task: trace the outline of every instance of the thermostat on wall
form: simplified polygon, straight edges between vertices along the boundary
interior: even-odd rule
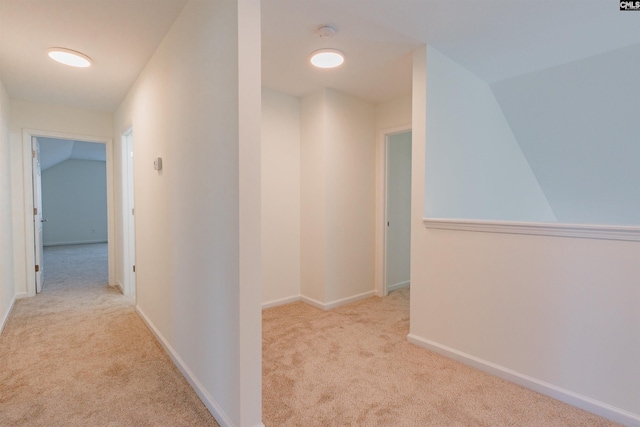
[[[160,171],[162,168],[162,159],[163,158],[159,157],[154,161],[154,169],[158,171]]]

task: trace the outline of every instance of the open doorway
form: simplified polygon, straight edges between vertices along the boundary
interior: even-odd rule
[[[111,167],[113,158],[111,140],[103,138],[24,129],[23,135],[25,206],[25,235],[30,249],[26,251],[28,268],[34,273],[27,274],[27,295],[32,296],[46,288],[48,282],[51,286],[60,285],[69,269],[76,269],[71,274],[77,279],[99,270],[99,278],[89,279],[104,285],[112,283],[115,259],[113,242],[112,185]],[[47,269],[47,263],[62,257],[67,265],[67,269]],[[65,249],[74,249],[83,260],[68,258],[74,256]],[[97,218],[94,211],[97,205],[101,205],[101,213]],[[97,180],[101,181],[99,189],[90,185]],[[83,248],[79,245],[96,245]]]
[[[410,129],[385,135],[385,169],[384,186],[385,190],[384,203],[384,237],[383,260],[384,265],[383,286],[383,295],[385,296],[392,291],[409,286],[410,278],[411,198],[411,146],[412,134]]]
[[[65,289],[82,286],[108,285],[108,252],[106,148],[105,144],[64,139],[33,136],[32,140],[33,154],[33,173],[34,205],[38,205],[34,213],[34,225],[36,268],[36,293],[46,290]]]

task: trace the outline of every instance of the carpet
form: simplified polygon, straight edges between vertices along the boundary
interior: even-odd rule
[[[106,266],[106,250],[96,247],[56,247],[54,251],[45,252],[48,277],[42,293],[32,298],[18,300],[0,338],[0,426],[24,427],[81,426],[218,426],[215,420],[134,310],[133,304],[116,289],[105,285],[105,268],[92,266]],[[55,257],[65,254],[67,268],[55,265]],[[64,270],[84,272],[80,275],[72,274],[64,281]],[[93,277],[86,272],[92,270],[101,273]]]
[[[408,343],[406,337],[409,331],[409,287],[392,292],[386,299],[374,297],[329,311],[322,311],[300,302],[265,310],[263,314],[263,419],[265,426],[543,426],[616,426],[612,422]]]
[[[322,311],[303,303],[295,303],[263,311],[263,420],[266,427],[288,426],[615,426],[615,423],[469,367],[408,343],[406,339],[409,329],[409,288],[403,288],[383,299],[375,297],[329,311]],[[81,247],[53,247],[45,251],[46,278],[43,292],[35,297],[17,301],[0,340],[0,426],[218,426],[216,422],[136,313],[133,304],[116,289],[106,286],[106,245]]]
[[[44,247],[42,269],[44,280],[42,290],[45,291],[64,288],[108,285],[108,262],[107,243],[66,245]]]

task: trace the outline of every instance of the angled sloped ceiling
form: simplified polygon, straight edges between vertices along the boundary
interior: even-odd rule
[[[427,51],[427,107],[425,177],[425,216],[433,218],[454,218],[511,221],[556,222],[556,217],[508,124],[488,84],[471,72],[429,45]]]
[[[518,142],[541,186],[559,222],[622,225],[640,225],[640,88],[640,43],[625,48],[533,73],[494,83],[491,87]]]
[[[52,167],[69,159],[84,160],[106,161],[106,148],[105,144],[43,137],[37,137],[40,147],[40,164],[43,171]]]

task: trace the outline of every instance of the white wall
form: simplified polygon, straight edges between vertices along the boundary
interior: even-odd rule
[[[302,98],[301,107],[301,205],[301,294],[316,301],[325,302],[325,261],[326,243],[325,234],[326,224],[325,217],[327,192],[325,179],[326,161],[326,134],[325,91],[319,91]]]
[[[12,214],[11,205],[12,201],[11,172],[11,153],[9,135],[9,98],[1,79],[0,81],[0,332],[1,332],[14,301],[15,297],[13,239]]]
[[[133,128],[136,213],[136,280],[138,309],[221,425],[254,426],[261,424],[261,292],[260,131],[260,18],[259,1],[193,0],[188,3],[115,114],[114,132],[119,135],[130,123]],[[153,170],[153,159],[163,157],[163,171]],[[118,176],[122,169],[121,158],[116,165]],[[118,137],[115,152],[122,152]]]
[[[387,204],[386,267],[386,279],[387,289],[407,284],[410,278],[410,239],[411,229],[410,225],[411,197],[411,131],[397,134],[389,135],[387,143],[387,184],[386,188]]]
[[[300,296],[300,120],[300,98],[283,94],[267,89],[262,89],[262,118],[261,137],[262,159],[262,225],[263,281],[262,298],[264,304],[294,299]]]
[[[344,300],[372,293],[374,289],[374,237],[375,181],[375,106],[332,89],[325,89],[302,99],[301,189],[302,241],[301,253],[302,265],[302,295],[326,307]]]
[[[376,128],[379,132],[400,127],[411,125],[412,117],[412,94],[408,94],[376,105]]]
[[[427,217],[552,222],[556,219],[494,96],[486,83],[461,66],[431,47],[428,47],[427,78],[427,94],[426,196],[424,209]]]
[[[339,92],[327,89],[325,93],[326,99],[327,138],[326,143],[327,167],[326,171],[327,193],[325,218],[326,222],[326,301],[334,301],[373,291],[374,287],[374,243],[375,165],[375,109],[373,105]]]
[[[25,198],[22,138],[22,129],[29,129],[106,138],[111,138],[113,130],[113,116],[109,113],[90,111],[54,105],[44,104],[12,99],[10,103],[10,123],[11,159],[12,211],[14,241],[13,246],[16,293],[20,295],[26,295],[27,273],[26,257],[27,245],[25,241],[26,227],[32,223],[25,224]],[[109,251],[110,258],[114,257],[116,251]],[[115,277],[115,272],[110,272],[110,277]]]
[[[107,221],[107,199],[106,162],[100,161],[70,159],[42,171],[42,205],[43,217],[48,220],[43,225],[43,242],[45,246],[52,245],[106,242],[108,238]]]
[[[625,48],[492,84],[493,91],[524,153],[560,222],[573,223],[627,225],[640,225],[640,181],[638,125],[634,112],[639,108],[640,85],[630,83],[640,72],[640,43]]]
[[[430,111],[425,109],[427,102],[427,63],[433,51],[417,50],[414,56],[411,293],[410,339],[414,342],[585,408],[628,423],[640,424],[640,364],[640,319],[637,308],[640,297],[640,243],[541,236],[529,236],[425,229],[422,223],[425,192],[425,147],[430,148],[426,137]],[[463,196],[452,192],[451,197]]]

